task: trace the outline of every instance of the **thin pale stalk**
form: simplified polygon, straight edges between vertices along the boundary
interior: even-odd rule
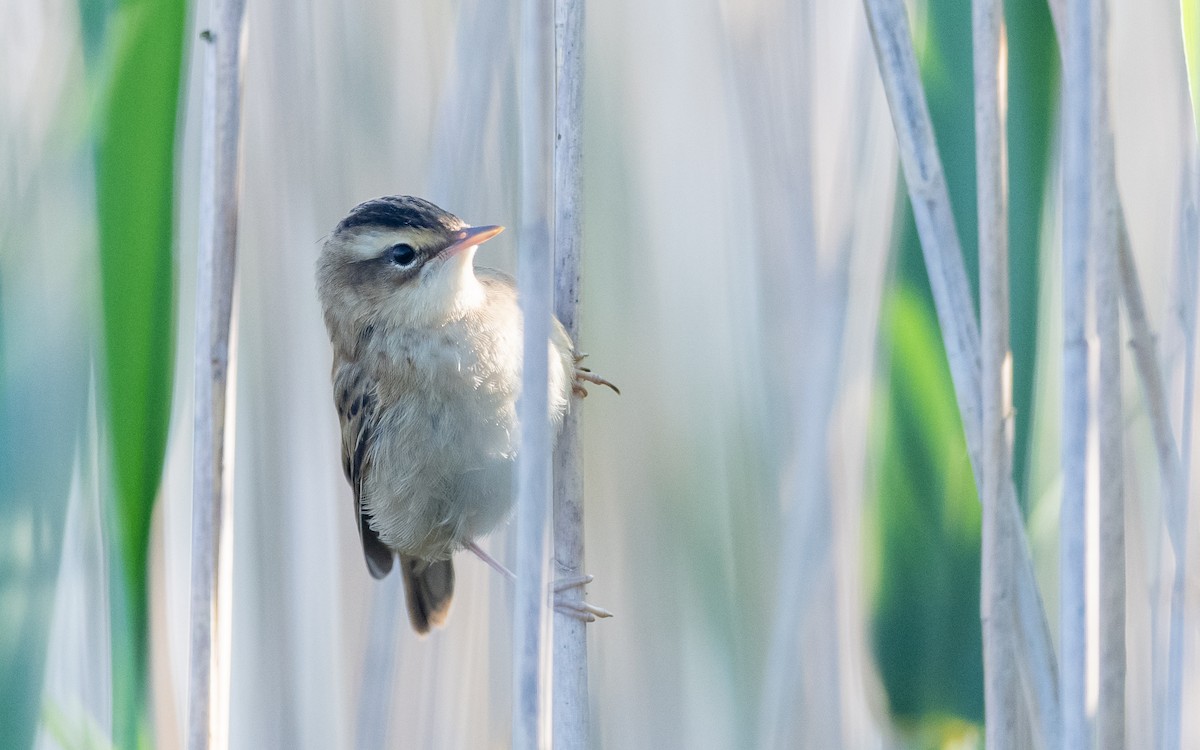
[[[1146,404],[1159,466],[1161,484],[1168,500],[1165,504],[1171,525],[1176,528],[1181,519],[1176,515],[1184,506],[1182,499],[1184,469],[1172,426],[1165,378],[1157,350],[1157,338],[1151,327],[1121,203],[1113,177],[1114,202],[1112,206],[1121,297],[1125,304],[1126,316],[1130,329],[1129,345],[1133,353],[1133,360]],[[1065,0],[1052,0],[1050,5],[1056,24],[1060,47],[1066,47],[1060,20]],[[1111,160],[1114,150],[1113,135],[1110,127],[1102,135],[1104,142],[1104,159]],[[1185,204],[1182,233],[1186,235],[1194,222],[1188,216]]]
[[[216,718],[223,715],[226,707],[213,705],[213,700],[224,700],[213,680],[213,664],[218,661],[214,640],[218,616],[217,576],[225,482],[225,446],[226,398],[230,360],[230,331],[235,272],[240,124],[240,45],[244,0],[215,0],[211,28],[200,37],[206,42],[202,127],[200,234],[196,304],[192,570],[191,579],[189,703],[187,738],[189,750],[204,750],[210,746],[225,747],[227,738],[218,736]]]
[[[522,388],[516,411],[520,427],[517,468],[516,527],[516,598],[514,610],[514,639],[512,748],[523,750],[549,745],[545,691],[542,684],[548,620],[546,603],[547,521],[551,499],[552,449],[548,399],[548,345],[551,329],[552,265],[550,211],[553,190],[551,144],[553,73],[553,5],[551,0],[523,0],[521,7],[521,47],[519,67],[519,94],[521,142],[521,227],[518,273],[518,286],[524,325]]]
[[[901,161],[920,238],[943,339],[964,425],[969,456],[975,473],[979,475],[982,439],[980,388],[980,335],[948,193],[903,4],[900,0],[864,0],[880,71],[896,131]]]
[[[787,510],[781,540],[773,622],[763,685],[758,747],[790,747],[787,721],[795,700],[795,669],[802,657],[796,627],[803,621],[821,575],[831,575],[830,555],[833,532],[832,510],[829,503],[828,436],[829,421],[839,393],[850,256],[848,249],[842,253],[838,267],[817,285],[820,296],[813,308],[812,335],[805,350],[812,354],[798,380],[806,385],[796,391],[796,436],[782,492]],[[840,731],[840,725],[835,716],[833,726]]]
[[[1180,217],[1180,231],[1172,276],[1173,283],[1168,308],[1182,335],[1182,373],[1180,458],[1174,491],[1168,494],[1164,516],[1172,549],[1173,563],[1164,695],[1155,703],[1161,707],[1159,746],[1165,748],[1182,747],[1183,675],[1185,659],[1185,632],[1188,556],[1189,494],[1193,428],[1195,372],[1195,341],[1197,310],[1197,271],[1200,248],[1200,155],[1197,137],[1200,127],[1196,119],[1195,89],[1187,84],[1186,89],[1191,107],[1186,121],[1183,150],[1186,155],[1182,176],[1183,184]],[[1184,27],[1183,32],[1182,81],[1190,83],[1197,61],[1188,57],[1197,29]],[[1185,11],[1181,19],[1183,24],[1195,24],[1197,20]],[[1181,363],[1168,359],[1167,368],[1173,370]]]
[[[832,271],[815,275],[817,253],[812,201],[811,121],[813,58],[805,52],[813,24],[812,11],[803,3],[788,3],[789,21],[777,30],[761,17],[755,21],[754,33],[735,36],[735,69],[743,82],[739,89],[748,153],[755,162],[755,172],[779,209],[756,193],[753,200],[759,216],[763,294],[780,298],[764,301],[763,314],[779,331],[805,332],[797,362],[777,377],[795,407],[782,411],[793,435],[781,456],[780,496],[783,510],[772,621],[759,702],[757,748],[791,747],[799,741],[837,747],[854,745],[853,706],[846,706],[839,653],[847,631],[838,625],[842,613],[821,597],[824,590],[841,588],[843,571],[835,564],[837,531],[836,493],[831,491],[831,416],[838,403],[844,376],[848,292],[859,225],[849,211],[834,220],[838,258]],[[868,116],[853,117],[837,174],[844,182],[834,193],[870,179]],[[795,48],[785,62],[792,75],[784,79],[783,96],[772,96],[759,73],[770,61],[771,41],[786,37]],[[870,56],[856,52],[853,80],[860,85],[851,110],[861,114],[870,111]],[[831,633],[827,655],[804,654],[796,624],[806,621]],[[830,699],[798,695],[799,683],[816,680]],[[787,121],[788,132],[774,133],[766,120]],[[783,107],[789,117],[763,117],[773,107]],[[790,144],[787,158],[779,159],[776,150],[780,141]],[[789,223],[777,233],[769,227],[782,219]],[[797,700],[808,699],[802,713],[796,713]]]
[[[1184,169],[1185,189],[1181,233],[1175,265],[1175,280],[1170,308],[1178,318],[1183,337],[1184,360],[1183,367],[1184,371],[1181,424],[1181,454],[1184,458],[1182,469],[1185,490],[1190,484],[1190,464],[1192,441],[1195,374],[1195,338],[1197,318],[1197,272],[1200,267],[1200,218],[1200,143],[1197,139],[1200,134],[1200,124],[1195,119],[1196,103],[1192,107],[1191,131],[1186,137],[1186,164]],[[1187,507],[1179,508],[1182,522],[1186,524]],[[1178,532],[1186,538],[1186,525],[1178,527]],[[1180,564],[1186,567],[1186,556]]]
[[[1097,714],[1097,746],[1102,750],[1125,747],[1125,684],[1126,662],[1125,634],[1126,602],[1125,508],[1124,493],[1123,430],[1118,286],[1115,245],[1110,236],[1097,245],[1097,318],[1100,350],[1098,400],[1100,489],[1099,544],[1100,573],[1099,608],[1099,690]]]
[[[805,2],[775,2],[771,14],[737,14],[729,18],[727,25],[746,152],[756,185],[753,202],[760,289],[759,313],[763,341],[789,340],[808,328],[804,322],[811,311],[817,255],[812,178],[812,93],[813,59],[811,39],[812,8]],[[765,368],[766,386],[770,392],[797,393],[796,377],[807,361],[803,344],[776,351],[780,366]],[[779,409],[769,417],[768,425],[780,449],[771,457],[781,464],[789,459],[799,425],[792,408]]]
[[[1015,619],[1010,615],[1015,605],[1013,574],[1014,532],[1002,507],[1005,487],[1011,480],[1011,458],[1007,432],[1012,412],[1009,343],[1009,295],[1006,137],[1000,81],[1002,64],[1003,6],[999,0],[974,0],[973,9],[974,82],[980,272],[982,352],[982,413],[983,429],[981,501],[983,505],[981,588],[981,616],[983,631],[986,747],[991,748],[1015,748],[1018,743],[1019,712],[1019,681],[1013,656]]]
[[[982,440],[980,338],[961,250],[914,51],[905,10],[901,0],[864,0],[881,77],[892,115],[903,168],[938,315],[977,486],[981,485]],[[1061,726],[1055,654],[1034,572],[1015,487],[1010,478],[1004,487],[1002,508],[1016,532],[1015,571],[1017,660],[1034,720],[1034,729],[1042,747],[1057,748]]]
[[[1096,261],[1095,289],[1097,338],[1099,346],[1097,413],[1099,440],[1099,565],[1099,689],[1096,720],[1096,744],[1099,750],[1120,750],[1125,747],[1125,698],[1126,652],[1125,644],[1126,582],[1123,422],[1119,316],[1118,207],[1113,142],[1108,114],[1107,13],[1103,1],[1092,5],[1095,31],[1091,40],[1094,70],[1091,78],[1092,134],[1091,155],[1097,179],[1093,186],[1090,245]]]
[[[580,0],[557,0],[555,10],[557,76],[556,81],[554,158],[555,204],[555,313],[577,348],[580,341],[579,311],[582,243],[582,108],[584,3]],[[554,454],[553,571],[555,579],[584,575],[584,488],[579,403],[574,402],[562,426]],[[553,746],[565,750],[587,747],[590,732],[589,715],[586,622],[558,611],[553,618]],[[566,599],[584,599],[584,587],[571,587],[560,595]]]
[[[1179,450],[1172,427],[1165,379],[1157,351],[1157,340],[1149,321],[1142,288],[1118,190],[1114,195],[1113,206],[1120,290],[1130,331],[1129,345],[1133,353],[1133,361],[1145,399],[1159,466],[1160,480],[1166,493],[1171,487],[1182,493],[1181,480],[1183,473]],[[1064,0],[1051,0],[1049,5],[1061,49],[1065,49],[1066,39],[1063,30]],[[1104,160],[1112,160],[1114,151],[1113,134],[1110,127],[1101,134],[1104,140]],[[1168,502],[1167,508],[1176,508],[1180,503]],[[1116,192],[1115,176],[1112,188]]]
[[[1063,714],[1063,747],[1068,750],[1090,747],[1090,727],[1086,700],[1088,639],[1087,634],[1086,553],[1087,451],[1089,419],[1087,316],[1091,195],[1096,175],[1090,154],[1093,136],[1092,39],[1093,10],[1088,0],[1068,0],[1066,7],[1068,38],[1065,52],[1064,79],[1063,258],[1062,262],[1063,346],[1063,373],[1061,457],[1063,489],[1060,522],[1060,690]]]
[[[489,0],[470,0],[461,4],[453,44],[453,59],[450,65],[451,72],[439,99],[430,170],[430,198],[439,205],[461,203],[470,191],[487,183],[476,178],[484,153],[490,121],[489,113],[498,71],[506,69],[513,53],[510,33],[510,5]]]
[[[766,369],[767,389],[781,394],[781,407],[773,417],[776,426],[782,516],[771,631],[759,701],[757,747],[781,747],[791,745],[801,673],[815,673],[831,695],[839,695],[839,675],[800,653],[795,628],[814,610],[826,617],[834,651],[842,635],[834,623],[836,611],[813,598],[824,589],[819,577],[831,575],[832,514],[828,489],[828,420],[837,398],[849,252],[844,246],[837,269],[818,274],[812,183],[813,11],[809,4],[786,2],[772,5],[779,17],[733,15],[728,22],[732,69],[735,74],[747,156],[751,159],[756,185],[754,201],[761,294],[760,313],[766,342],[802,336],[797,345],[778,352],[782,366]],[[826,710],[809,705],[801,716],[807,736],[834,743],[843,734],[840,700],[831,700]]]
[[[1180,532],[1186,528],[1187,507],[1185,469],[1172,427],[1164,375],[1157,350],[1156,338],[1150,325],[1122,208],[1114,178],[1112,183],[1120,289],[1131,333],[1129,342],[1151,425],[1157,458],[1168,534],[1176,560],[1186,560],[1186,535]],[[1162,699],[1155,702],[1164,726],[1159,726],[1159,746],[1178,747],[1182,705],[1182,652],[1185,574],[1187,566],[1177,563],[1172,581],[1166,675]],[[1065,0],[1051,0],[1050,7],[1061,51],[1066,49],[1065,20]],[[1195,208],[1190,196],[1185,195],[1181,244],[1196,235]],[[1194,319],[1194,301],[1181,284],[1174,287],[1177,297],[1189,301],[1170,305],[1172,309],[1192,309]],[[1111,127],[1102,132],[1104,159],[1109,160],[1114,149]],[[1179,278],[1187,267],[1187,254],[1181,251],[1175,275]],[[1193,379],[1187,376],[1185,399]],[[1188,363],[1193,362],[1193,355],[1188,353]],[[1184,414],[1190,414],[1190,409],[1185,407]]]
[[[393,695],[392,689],[396,667],[396,634],[404,616],[401,602],[405,599],[401,581],[403,576],[393,575],[381,582],[373,598],[367,629],[367,641],[363,663],[363,669],[356,712],[355,750],[380,750],[387,747],[388,719],[391,714],[390,705]]]
[[[1178,498],[1182,492],[1182,469],[1178,450],[1171,424],[1165,381],[1156,348],[1156,338],[1150,326],[1135,260],[1133,256],[1127,229],[1118,202],[1116,220],[1118,225],[1117,246],[1121,295],[1125,303],[1126,318],[1130,329],[1130,346],[1148,412],[1160,474],[1160,481],[1165,491]],[[1171,502],[1166,507],[1177,507],[1179,503]]]
[[[1188,532],[1190,468],[1195,370],[1196,291],[1197,250],[1200,243],[1200,220],[1197,203],[1200,198],[1200,165],[1194,131],[1189,140],[1190,150],[1185,169],[1185,182],[1181,220],[1181,232],[1175,266],[1175,280],[1170,308],[1177,317],[1184,339],[1183,383],[1179,474],[1174,492],[1168,496],[1169,503],[1165,515],[1174,558],[1167,656],[1166,695],[1163,700],[1163,725],[1161,747],[1174,749],[1182,747],[1183,680],[1188,556]]]
[[[1176,562],[1173,575],[1168,623],[1166,678],[1161,684],[1161,700],[1155,703],[1160,705],[1159,746],[1178,747],[1181,716],[1183,622],[1186,570],[1178,561],[1186,558],[1186,534],[1178,533],[1186,527],[1186,500],[1184,473],[1172,428],[1165,381],[1157,350],[1155,337],[1149,323],[1127,229],[1118,203],[1116,221],[1118,226],[1117,243],[1121,290],[1130,329],[1130,346],[1150,420],[1160,477],[1168,536]]]
[[[1200,262],[1197,256],[1200,249],[1200,169],[1200,146],[1193,138],[1191,153],[1188,158],[1186,202],[1183,212],[1185,218],[1176,266],[1177,283],[1171,304],[1179,318],[1184,340],[1184,375],[1182,403],[1181,455],[1188,458],[1183,467],[1185,487],[1190,484],[1190,461],[1192,444],[1195,373],[1195,339],[1197,320],[1197,272]]]

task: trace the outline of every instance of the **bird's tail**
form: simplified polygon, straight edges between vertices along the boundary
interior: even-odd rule
[[[454,572],[451,560],[444,560],[430,563],[413,557],[401,556],[401,566],[404,576],[407,606],[412,626],[420,634],[428,633],[431,627],[443,625],[449,611],[454,587]]]

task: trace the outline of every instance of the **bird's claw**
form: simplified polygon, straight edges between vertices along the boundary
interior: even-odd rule
[[[572,390],[575,395],[581,398],[587,398],[588,392],[584,384],[585,382],[608,387],[615,393],[619,395],[620,391],[618,387],[610,381],[597,374],[593,373],[590,369],[576,366],[574,380],[572,384]]]
[[[620,391],[616,385],[604,378],[592,372],[590,368],[580,366],[581,362],[590,355],[584,352],[575,352],[574,357],[575,370],[572,386],[572,391],[578,398],[587,398],[588,392],[584,383],[592,383],[598,385],[603,385],[610,388],[619,395]]]
[[[560,613],[580,620],[586,623],[594,622],[599,618],[606,618],[614,616],[612,612],[602,607],[587,602],[581,599],[568,598],[560,595],[563,591],[571,588],[582,587],[594,579],[593,575],[582,575],[556,580],[553,584],[554,595],[553,600],[555,610]]]
[[[595,576],[588,574],[583,575],[561,578],[553,582],[553,589],[556,594],[571,588],[580,587],[592,582]]]
[[[568,600],[555,597],[555,610],[560,613],[588,623],[594,622],[599,618],[613,617],[613,613],[608,610],[581,600]]]

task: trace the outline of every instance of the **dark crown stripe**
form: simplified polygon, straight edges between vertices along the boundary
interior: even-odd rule
[[[364,202],[355,207],[337,226],[336,232],[341,233],[358,227],[369,226],[388,228],[410,228],[455,231],[465,226],[464,222],[454,215],[423,199],[411,196],[386,196]]]

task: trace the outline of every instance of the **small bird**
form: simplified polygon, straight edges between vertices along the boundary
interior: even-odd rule
[[[493,530],[511,511],[517,402],[522,368],[522,322],[514,278],[498,270],[473,266],[477,246],[501,233],[501,226],[471,226],[425,199],[409,196],[386,196],[358,204],[330,233],[317,264],[317,288],[333,350],[332,389],[341,427],[343,469],[353,491],[355,514],[368,571],[377,580],[387,575],[399,555],[411,625],[422,634],[446,621],[454,586],[452,554],[466,547],[484,556],[473,540]],[[586,396],[581,380],[616,387],[582,367],[567,332],[555,318],[548,347],[550,419],[559,426],[573,393]]]

